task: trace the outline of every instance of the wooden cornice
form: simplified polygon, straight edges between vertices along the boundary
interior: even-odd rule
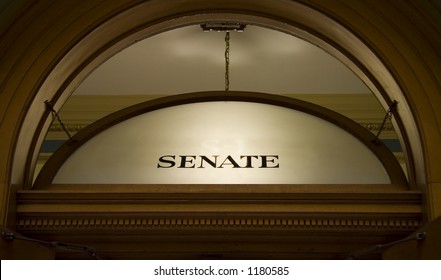
[[[338,192],[338,186],[329,186],[328,192],[325,185],[313,186],[308,190],[303,186],[289,188],[289,186],[275,186],[276,192],[262,191],[272,186],[255,186],[255,191],[251,185],[228,192],[220,192],[222,185],[210,192],[209,186],[193,185],[172,187],[169,191],[157,191],[162,186],[154,186],[150,191],[147,186],[137,186],[131,189],[129,185],[122,185],[100,191],[94,190],[68,190],[69,186],[60,187],[61,190],[45,190],[21,191],[17,193],[17,227],[20,231],[32,234],[74,230],[82,233],[93,231],[110,234],[116,229],[133,233],[143,232],[149,229],[162,230],[186,230],[190,229],[223,230],[232,231],[239,230],[274,229],[288,231],[352,232],[356,231],[411,232],[421,226],[421,193],[416,191],[401,191],[387,187],[381,192],[376,191],[364,192],[368,185],[361,185],[358,192],[344,192],[345,186]],[[125,191],[120,191],[125,187],[129,188]],[[314,192],[320,188],[321,192]]]

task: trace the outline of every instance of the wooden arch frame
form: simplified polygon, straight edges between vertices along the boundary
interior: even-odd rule
[[[432,38],[437,38],[439,30],[434,22],[423,16],[432,9],[429,3],[425,7],[408,3],[402,6],[389,3],[379,7],[366,1],[360,1],[356,7],[344,2],[335,3],[316,1],[247,1],[210,1],[190,0],[183,2],[164,0],[147,2],[129,1],[115,2],[111,4],[98,1],[87,1],[71,6],[65,3],[54,3],[50,1],[38,1],[21,12],[19,19],[2,33],[2,54],[5,59],[2,65],[3,83],[1,99],[2,113],[1,140],[1,178],[2,224],[7,224],[8,215],[14,215],[15,188],[22,189],[29,185],[30,172],[35,161],[38,148],[49,125],[45,120],[44,100],[58,101],[59,108],[79,82],[95,67],[112,54],[125,47],[135,40],[132,35],[141,30],[151,34],[183,24],[176,19],[195,21],[195,15],[206,15],[205,20],[224,18],[226,13],[254,18],[256,23],[274,27],[278,25],[280,30],[296,29],[312,35],[327,43],[327,50],[353,66],[353,70],[368,84],[378,97],[383,96],[386,104],[388,100],[395,99],[401,104],[399,114],[402,125],[403,139],[408,141],[408,154],[415,187],[426,192],[426,211],[429,219],[436,217],[441,211],[441,200],[435,196],[441,187],[441,177],[439,170],[441,157],[438,149],[441,142],[441,135],[438,130],[440,119],[435,110],[441,104],[437,95],[441,88],[439,77],[440,65],[436,63],[438,44]],[[396,30],[407,30],[403,34]],[[14,218],[8,222],[13,224]]]
[[[393,185],[401,186],[403,190],[407,189],[407,181],[403,171],[398,162],[393,155],[384,144],[377,142],[374,135],[366,129],[350,119],[323,107],[307,102],[296,99],[280,96],[268,94],[252,92],[224,91],[212,91],[210,92],[204,92],[184,94],[161,98],[134,105],[111,114],[99,120],[80,131],[69,141],[65,142],[64,145],[57,150],[44,166],[36,180],[34,185],[36,189],[43,188],[48,188],[59,169],[68,157],[89,140],[102,131],[124,121],[136,116],[153,111],[173,106],[192,103],[216,101],[238,101],[267,104],[283,107],[303,112],[315,116],[340,127],[358,139],[373,152],[383,165]]]

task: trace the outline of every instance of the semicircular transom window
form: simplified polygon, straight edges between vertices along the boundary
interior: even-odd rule
[[[376,146],[372,145],[350,132],[345,125],[337,125],[335,121],[301,110],[258,102],[232,101],[212,101],[181,104],[134,114],[96,134],[80,145],[64,159],[53,176],[53,184],[389,184],[392,180],[383,161],[374,150]]]

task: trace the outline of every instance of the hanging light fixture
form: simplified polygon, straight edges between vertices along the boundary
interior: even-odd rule
[[[246,24],[240,23],[232,23],[225,22],[221,23],[208,23],[202,24],[200,25],[203,31],[206,32],[214,31],[219,32],[226,32],[225,37],[225,91],[228,92],[229,90],[229,63],[230,41],[230,31],[241,32],[243,32],[246,26]]]

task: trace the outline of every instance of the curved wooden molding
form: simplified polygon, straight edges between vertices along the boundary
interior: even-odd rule
[[[127,119],[149,112],[173,106],[191,103],[218,101],[242,101],[267,104],[284,107],[304,112],[313,115],[338,126],[350,133],[357,138],[365,145],[379,158],[386,170],[390,178],[392,184],[396,184],[407,186],[407,180],[398,162],[390,151],[382,144],[374,143],[375,136],[366,129],[360,125],[348,118],[335,112],[315,104],[300,100],[286,97],[268,94],[252,92],[244,92],[232,91],[228,92],[220,91],[213,91],[209,92],[190,93],[165,97],[137,104],[121,110],[107,116],[86,127],[77,133],[73,138],[73,142],[67,142],[61,147],[54,154],[48,161],[41,171],[35,182],[35,188],[45,185],[50,185],[58,170],[70,155],[83,144],[102,131]]]

